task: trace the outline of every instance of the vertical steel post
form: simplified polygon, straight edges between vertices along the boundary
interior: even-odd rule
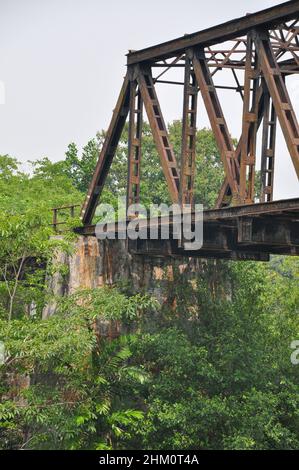
[[[256,148],[256,142],[258,126],[258,93],[260,74],[257,54],[254,49],[254,44],[250,33],[247,37],[247,44],[245,68],[244,85],[243,117],[242,124],[241,156],[240,163],[240,194],[242,203],[249,204],[254,203],[255,190],[254,186],[255,178]]]
[[[205,56],[204,50],[194,50],[193,65],[196,77],[212,128],[224,166],[227,179],[231,189],[233,201],[235,205],[240,203],[240,199],[238,179],[239,168],[232,139],[228,130],[226,122],[211,75]]]
[[[256,50],[260,58],[261,67],[265,81],[267,85],[285,140],[298,178],[299,178],[299,125],[280,69],[272,49],[268,33],[264,31],[256,32],[255,38]]]
[[[196,149],[196,127],[197,109],[198,87],[191,60],[188,53],[186,55],[185,67],[184,90],[183,112],[182,131],[181,169],[180,174],[180,202],[182,206],[187,204],[194,208],[194,189]]]
[[[167,128],[161,111],[150,68],[140,68],[137,76],[137,80],[148,118],[157,150],[160,156],[161,163],[168,187],[171,198],[173,203],[177,203],[179,199],[179,174],[176,160],[168,134]]]
[[[270,93],[265,93],[264,98],[264,115],[263,126],[262,143],[261,166],[261,189],[260,202],[271,202],[273,199],[274,165],[275,161],[276,128],[277,124],[277,118],[274,106],[269,94]]]
[[[130,103],[128,149],[128,172],[127,195],[127,208],[133,204],[139,204],[140,200],[140,174],[141,154],[142,126],[143,104],[140,92],[137,88],[137,81],[131,81],[130,88]]]

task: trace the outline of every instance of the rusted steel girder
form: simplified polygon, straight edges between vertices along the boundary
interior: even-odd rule
[[[264,115],[263,124],[262,143],[261,166],[261,189],[260,202],[271,202],[273,198],[274,168],[275,158],[276,130],[277,122],[277,117],[273,103],[268,92],[264,92]]]
[[[242,203],[253,203],[255,194],[254,188],[255,176],[256,150],[256,144],[258,125],[258,114],[259,98],[258,94],[259,82],[259,58],[257,52],[253,50],[253,40],[250,33],[247,38],[247,44],[245,70],[244,85],[243,114],[242,126],[241,149],[240,174],[240,195]]]
[[[196,148],[196,128],[197,110],[198,86],[194,70],[192,64],[193,51],[188,51],[186,55],[185,67],[184,88],[183,116],[182,127],[182,138],[181,161],[180,184],[180,203],[182,206],[189,205],[194,206],[194,186],[195,170]]]
[[[258,117],[257,122],[257,126],[255,129],[256,133],[258,131],[262,122],[265,117],[265,95],[268,95],[268,92],[263,79],[262,79],[261,83],[256,94],[256,99],[258,103],[257,112]],[[230,205],[232,196],[229,184],[227,178],[225,178],[220,190],[216,204],[216,208],[224,207]],[[243,134],[242,134],[237,146],[236,151],[236,160],[240,162],[241,156],[241,150],[242,146]],[[263,152],[265,147],[266,141],[266,135],[263,140]],[[272,153],[274,158],[275,144],[272,149],[273,151]],[[274,144],[274,135],[272,138]],[[273,196],[273,187],[271,193]],[[274,165],[272,170],[274,173]],[[266,201],[270,203],[270,200]],[[261,202],[266,202],[262,200]],[[272,195],[271,198],[272,201]]]
[[[268,30],[282,23],[297,17],[299,10],[299,0],[292,0],[258,12],[227,22],[193,34],[188,34],[176,39],[138,51],[130,52],[127,56],[128,65],[130,65],[146,61],[154,62],[179,55],[187,49],[194,47],[204,47],[223,42],[244,35],[253,28],[260,27],[266,27]]]
[[[261,68],[271,97],[272,98],[275,109],[289,151],[298,177],[299,179],[299,126],[285,83],[280,70],[278,66],[277,61],[272,49],[268,33],[264,31],[257,31],[255,37],[255,42],[261,64]]]
[[[261,204],[254,204],[211,210],[203,211],[203,245],[201,249],[192,251],[185,249],[183,244],[172,236],[173,232],[173,219],[161,216],[155,220],[139,219],[139,227],[140,231],[146,227],[148,231],[152,225],[159,227],[157,240],[146,239],[128,240],[130,251],[135,254],[151,256],[168,257],[207,257],[239,260],[246,259],[269,261],[269,254],[299,255],[299,198],[282,201],[278,201]],[[118,235],[118,229],[122,233],[125,225],[121,221],[120,228],[117,223],[107,224],[106,231]],[[77,229],[78,233],[89,236],[95,236],[95,225],[82,227]],[[161,234],[161,227],[167,224],[170,234],[170,240],[164,240]],[[196,213],[192,211],[191,218],[193,224],[196,218]],[[127,220],[127,224],[131,221]]]
[[[195,74],[201,93],[209,118],[210,122],[219,150],[222,161],[224,165],[226,176],[232,193],[233,199],[235,204],[241,203],[238,181],[238,175],[239,169],[235,159],[235,151],[231,136],[228,130],[226,122],[217,94],[206,60],[205,55],[203,50],[197,51],[196,49],[193,59],[193,65]]]
[[[172,201],[185,205],[194,203],[194,186],[196,162],[196,134],[197,96],[200,91],[206,109],[225,170],[225,180],[221,188],[217,203],[218,208],[228,205],[241,205],[255,202],[256,192],[255,181],[258,133],[262,124],[261,173],[260,202],[271,202],[273,197],[276,127],[279,122],[298,177],[299,179],[299,125],[287,90],[286,77],[299,73],[299,0],[294,0],[230,22],[150,48],[128,54],[128,72],[116,106],[82,212],[82,219],[85,224],[90,224],[128,114],[129,124],[127,204],[138,203],[140,198],[140,170],[142,147],[142,109],[144,105]],[[156,84],[182,85],[184,89],[181,153],[178,163],[171,144],[156,91]],[[243,100],[242,133],[235,149],[221,105],[221,96],[216,90],[235,90]],[[184,68],[184,80],[164,79],[168,70]],[[234,84],[217,83],[223,69],[231,71]],[[161,69],[156,77],[153,71]]]
[[[81,213],[82,223],[86,224],[90,224],[95,213],[98,201],[100,196],[115,153],[117,148],[118,142],[125,124],[129,110],[130,92],[130,83],[128,73],[124,79],[123,85],[121,89],[115,109],[114,108],[112,119],[108,129],[106,137],[95,169]]]
[[[154,84],[150,68],[141,67],[143,68],[138,68],[137,76],[137,80],[146,111],[149,121],[153,136],[160,158],[162,167],[167,183],[169,192],[173,203],[178,203],[179,199],[179,173],[176,160],[168,134],[167,129],[161,110]]]
[[[142,148],[141,146],[143,113],[143,103],[140,91],[137,87],[137,80],[132,80],[130,84],[130,106],[129,125],[128,148],[128,174],[127,197],[127,207],[133,204],[139,204],[140,200],[140,172]]]

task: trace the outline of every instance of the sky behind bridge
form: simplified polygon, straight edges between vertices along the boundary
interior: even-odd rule
[[[0,0],[0,101],[5,87],[5,103],[0,105],[0,154],[9,154],[24,162],[47,156],[53,161],[62,159],[69,143],[73,141],[81,148],[99,130],[107,128],[126,70],[126,54],[129,49],[136,50],[206,28],[243,15],[280,3],[279,1],[259,0],[214,0],[210,2],[196,0],[125,0],[102,1],[98,0]],[[277,150],[277,164],[275,186],[275,198],[299,197],[298,182],[282,136],[279,131]],[[165,120],[181,119],[182,109],[182,90],[173,90],[169,93],[167,87],[161,85],[158,91]],[[232,135],[238,137],[240,133],[242,103],[234,105],[230,97],[223,91],[223,107]],[[199,104],[198,127],[209,126],[208,118]],[[294,105],[298,115],[299,93],[293,81],[290,85],[293,95]]]

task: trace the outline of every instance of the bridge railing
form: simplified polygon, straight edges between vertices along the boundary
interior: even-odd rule
[[[51,225],[54,229],[55,232],[61,232],[60,227],[67,224],[66,220],[59,221],[59,215],[63,215],[67,217],[74,218],[76,215],[76,208],[80,208],[82,206],[79,204],[73,204],[71,205],[65,205],[56,207],[52,209],[53,214],[52,217],[52,221]]]

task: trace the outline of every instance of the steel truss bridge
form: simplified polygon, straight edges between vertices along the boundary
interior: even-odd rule
[[[194,187],[198,96],[201,95],[223,164],[225,175],[215,209],[204,211],[204,242],[202,250],[189,252],[184,248],[184,243],[173,240],[138,240],[128,244],[130,251],[141,254],[155,254],[159,256],[196,256],[235,259],[268,260],[271,253],[299,255],[299,199],[273,201],[273,188],[275,168],[275,152],[277,129],[279,123],[289,155],[299,179],[299,127],[288,89],[288,77],[299,75],[299,0],[294,0],[216,26],[138,51],[130,51],[127,55],[127,70],[81,214],[84,227],[78,231],[86,235],[94,235],[95,231],[92,221],[98,203],[127,118],[129,122],[127,205],[138,204],[140,200],[140,185],[142,158],[142,128],[144,111],[147,116],[172,202],[177,203],[183,208],[194,204]],[[172,147],[156,90],[158,82],[169,86],[178,85],[183,86],[181,154],[176,156]],[[219,89],[235,90],[238,94],[242,103],[242,131],[238,144],[234,145],[219,96]],[[261,188],[259,202],[255,202],[255,183],[258,151],[261,158],[260,176]],[[183,81],[173,81],[167,75],[170,70],[182,68],[185,75]],[[232,84],[221,83],[221,71],[227,69],[231,72]],[[261,133],[261,149],[257,136],[259,129]]]

